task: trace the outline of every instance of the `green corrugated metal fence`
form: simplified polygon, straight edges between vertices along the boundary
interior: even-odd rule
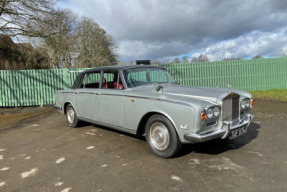
[[[211,62],[189,63],[167,64],[159,65],[168,69],[174,78],[182,85],[191,86],[210,87],[214,87],[218,84],[218,87],[223,87],[227,88],[227,84],[230,84],[234,89],[251,90],[285,89],[287,88],[287,58],[274,58],[270,59],[241,60],[227,61]]]
[[[15,70],[11,71],[7,70],[0,70],[0,107],[28,106],[47,105],[54,105],[54,95],[57,90],[66,89],[71,87],[77,74],[85,69],[74,69],[70,73],[70,69],[50,69],[48,70]]]
[[[234,89],[251,90],[284,89],[287,89],[287,58],[277,58],[275,59],[239,60],[233,61],[210,62],[196,63],[165,64],[159,65],[168,69],[170,72],[180,84],[188,86],[214,87],[218,84],[218,87],[226,87],[229,83]],[[47,70],[38,70],[0,71],[0,107],[28,106],[47,105],[53,105],[55,91],[70,88],[74,81],[77,74],[85,69],[51,69]]]

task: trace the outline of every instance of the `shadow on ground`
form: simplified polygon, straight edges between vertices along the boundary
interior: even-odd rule
[[[221,139],[213,140],[208,142],[195,144],[188,144],[184,145],[182,149],[180,154],[177,157],[185,156],[186,155],[193,152],[198,153],[214,155],[220,154],[230,150],[233,150],[238,149],[244,146],[249,143],[253,140],[257,138],[259,131],[257,130],[261,127],[259,124],[255,123],[251,123],[246,134],[232,140],[227,139],[223,140]],[[142,137],[127,133],[107,127],[83,122],[80,127],[93,126],[101,129],[106,130],[119,134],[125,135],[129,137],[136,138],[140,140],[145,140],[145,138],[143,135]]]
[[[227,151],[232,150],[238,149],[244,146],[249,143],[253,140],[257,138],[259,131],[257,130],[261,127],[259,124],[255,123],[251,123],[246,134],[232,140],[227,139],[223,140],[219,139],[203,143],[193,144],[184,145],[182,152],[179,156],[183,156],[193,152],[206,154],[215,155],[223,153]]]

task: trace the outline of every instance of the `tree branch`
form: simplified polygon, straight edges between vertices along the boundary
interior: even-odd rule
[[[2,15],[6,2],[6,0],[4,0],[0,3],[2,3],[0,6],[0,17]]]

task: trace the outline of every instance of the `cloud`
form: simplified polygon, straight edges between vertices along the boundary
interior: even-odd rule
[[[250,58],[256,55],[271,56],[281,56],[282,54],[287,52],[287,34],[286,36],[287,27],[279,29],[273,32],[254,31],[231,40],[226,41],[222,41],[208,46],[204,52],[211,60],[221,60],[224,58]]]
[[[122,0],[118,1],[110,0],[64,0],[58,5],[63,8],[69,8],[81,15],[93,18],[110,34],[114,37],[119,46],[119,51],[120,59],[124,60],[147,59],[157,59],[197,53],[208,47],[214,52],[216,47],[223,48],[218,44],[222,44],[227,50],[238,45],[241,38],[248,41],[250,48],[255,50],[258,43],[253,45],[249,37],[254,40],[254,35],[263,35],[265,41],[267,41],[266,49],[257,49],[264,51],[256,54],[274,54],[273,50],[269,50],[271,44],[276,41],[277,45],[281,45],[282,40],[270,37],[277,34],[276,30],[280,33],[280,29],[286,27],[287,9],[287,1],[257,0],[215,0],[211,1],[205,0],[200,1],[194,0]],[[246,53],[237,55],[244,55],[247,57],[252,57],[254,52],[250,52],[250,49],[243,49]],[[226,53],[226,56],[230,56],[235,53]],[[219,53],[218,56],[212,56],[219,59]],[[272,35],[268,38],[265,36]],[[273,56],[278,56],[277,53]]]

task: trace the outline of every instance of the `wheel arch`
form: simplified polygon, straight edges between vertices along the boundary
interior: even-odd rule
[[[70,104],[73,106],[74,105],[70,102],[66,102],[65,101],[63,110],[65,115],[66,115],[67,106]]]
[[[156,114],[161,115],[165,117],[171,122],[174,127],[177,134],[178,134],[178,132],[177,127],[176,127],[174,122],[170,116],[162,112],[152,111],[153,112],[149,112],[144,115],[141,119],[139,125],[138,124],[136,135],[141,136],[143,136],[145,133],[145,126],[148,120],[151,116]]]

